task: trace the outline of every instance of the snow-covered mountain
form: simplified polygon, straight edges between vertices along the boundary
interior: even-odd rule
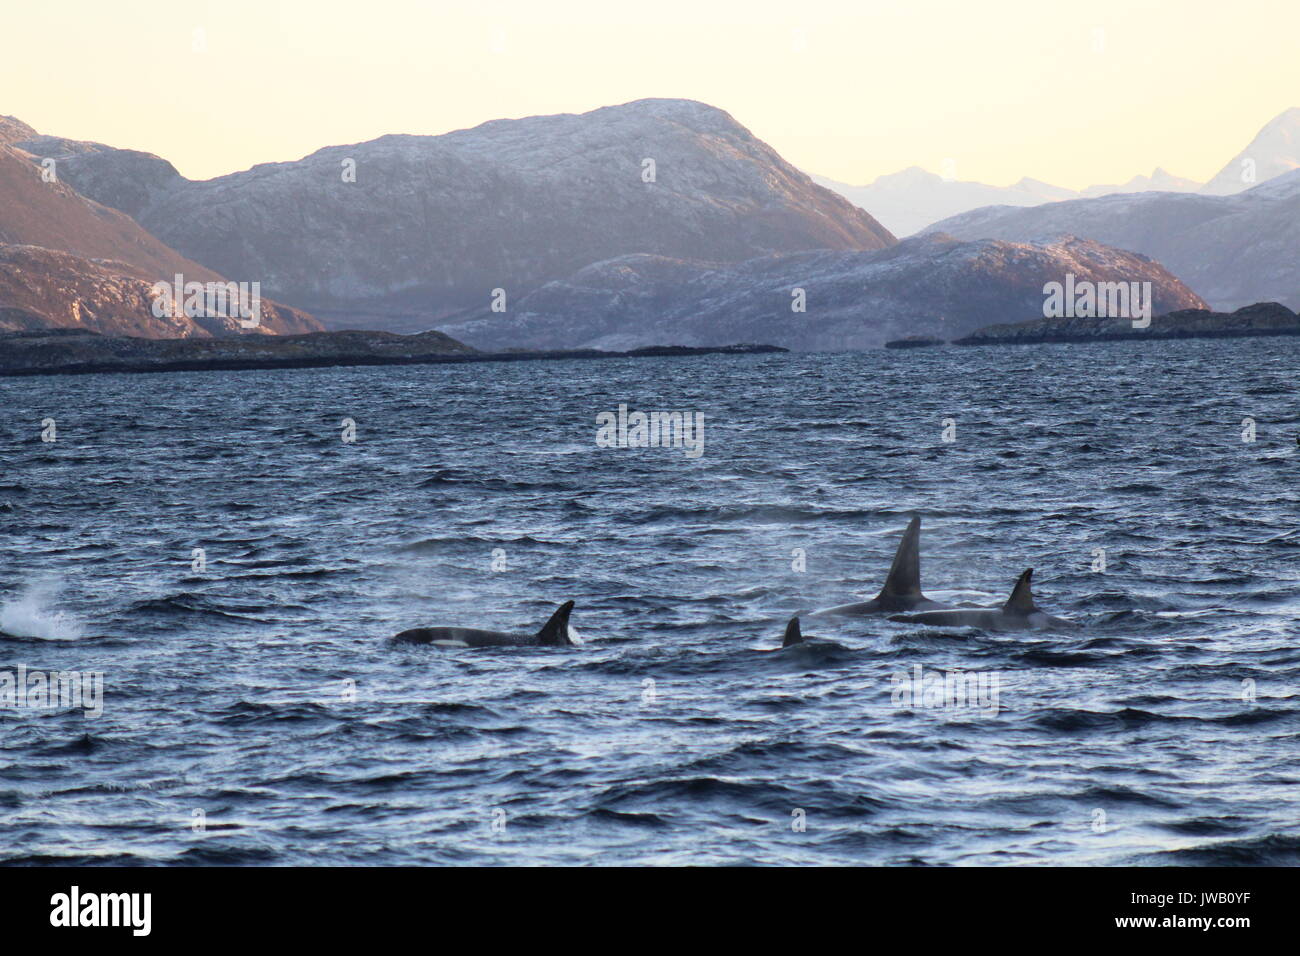
[[[56,162],[59,176],[63,181],[73,185],[80,194],[136,218],[161,192],[185,180],[171,163],[152,154],[134,150],[114,148],[103,144],[38,134],[28,127],[29,135],[13,142],[14,146],[41,160],[51,159]]]
[[[60,167],[68,182],[103,202],[120,202],[149,230],[187,255],[229,276],[258,275],[267,294],[355,324],[361,314],[372,327],[428,327],[438,315],[491,302],[496,289],[504,290],[507,303],[544,283],[611,256],[636,253],[737,261],[769,253],[811,249],[870,250],[887,247],[897,240],[870,215],[806,177],[722,110],[691,100],[649,99],[584,113],[499,120],[439,136],[390,135],[367,143],[325,148],[297,162],[271,163],[209,181],[187,181],[155,156],[70,146],[68,141],[37,139],[24,147],[67,155]]]
[[[1229,195],[1241,192],[1300,167],[1300,107],[1293,107],[1271,120],[1245,149],[1225,165],[1221,171],[1206,184],[1202,191],[1211,195]]]
[[[504,315],[478,311],[441,326],[441,332],[485,350],[511,347],[628,349],[649,345],[707,346],[756,341],[809,351],[869,348],[909,335],[959,336],[993,322],[1011,322],[1043,315],[1045,283],[1064,281],[1066,274],[1094,282],[1151,281],[1155,312],[1204,307],[1203,302],[1160,265],[1144,257],[1078,239],[1038,245],[993,241],[963,242],[944,236],[923,236],[875,252],[813,252],[769,256],[729,265],[645,255],[626,256],[592,264],[566,279],[549,283],[524,297]],[[806,312],[794,310],[801,291]]]
[[[926,232],[947,233],[966,240],[997,239],[1018,242],[1041,240],[1064,235],[1077,236],[1144,254],[1159,261],[1218,310],[1229,311],[1260,301],[1277,301],[1293,309],[1300,308],[1300,168],[1240,194],[1225,196],[1155,192],[1076,200],[1020,209],[1007,206],[982,208],[938,222]]]
[[[241,333],[237,321],[219,318],[158,318],[153,316],[150,290],[156,280],[173,281],[178,272],[188,281],[222,282],[220,274],[187,259],[143,229],[130,216],[81,195],[55,174],[46,181],[30,153],[4,142],[27,139],[33,130],[9,117],[0,117],[0,309],[5,311],[0,328],[77,327],[111,334],[156,337],[200,337]],[[259,333],[309,332],[321,328],[309,315],[264,299]]]
[[[1026,177],[1005,188],[976,182],[950,180],[915,166],[897,173],[882,176],[867,186],[853,186],[822,177],[813,176],[815,181],[837,192],[872,214],[895,235],[906,236],[918,233],[934,223],[970,210],[992,205],[1026,207],[1079,198],[1150,191],[1196,192],[1202,185],[1158,168],[1149,176],[1137,175],[1124,184],[1090,186],[1079,192]]]
[[[914,166],[899,172],[879,177],[869,185],[854,186],[815,176],[814,181],[838,193],[869,212],[898,237],[910,235],[943,218],[981,206],[997,204],[1028,206],[1075,197],[1077,193],[1026,177],[1010,187],[997,187],[975,182],[951,180]]]
[[[856,186],[817,176],[813,179],[868,211],[897,236],[910,236],[948,218],[986,206],[1031,207],[1051,202],[1154,191],[1222,195],[1236,193],[1300,167],[1300,108],[1291,108],[1269,122],[1247,148],[1225,166],[1210,182],[1204,185],[1157,167],[1150,176],[1138,175],[1123,184],[1095,185],[1077,191],[1026,178],[1006,187],[947,179],[918,167],[879,177],[869,185]]]
[[[129,263],[162,279],[180,272],[204,282],[217,278],[214,272],[188,260],[147,232],[127,215],[85,197],[72,188],[56,174],[48,181],[44,180],[31,155],[20,149],[0,143],[0,244],[31,245],[69,252],[82,257],[112,259]]]
[[[1152,191],[1181,192],[1195,192],[1202,189],[1202,184],[1190,179],[1174,175],[1159,167],[1149,176],[1137,175],[1124,184],[1090,186],[1078,193],[1078,198],[1092,198],[1119,193],[1132,193]]]

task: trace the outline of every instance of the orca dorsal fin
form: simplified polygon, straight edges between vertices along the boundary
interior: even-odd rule
[[[790,620],[785,631],[782,646],[787,647],[795,644],[804,642],[798,617],[796,616]]]
[[[561,605],[536,635],[539,644],[546,645],[566,646],[570,644],[568,633],[568,620],[575,603],[571,600]]]
[[[1004,611],[1011,614],[1027,615],[1038,609],[1034,601],[1031,589],[1031,580],[1034,569],[1030,568],[1023,572],[1019,578],[1009,598],[1003,607]]]
[[[920,517],[915,515],[911,520],[898,547],[886,580],[880,592],[879,597],[894,597],[921,596],[919,551]]]

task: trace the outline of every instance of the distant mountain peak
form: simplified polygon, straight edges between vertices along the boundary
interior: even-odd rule
[[[1238,193],[1300,167],[1300,107],[1291,107],[1279,114],[1264,125],[1249,145],[1230,161],[1203,187],[1202,192],[1213,195],[1227,195]]]
[[[1293,128],[1300,124],[1300,106],[1287,108],[1271,120],[1262,128],[1261,133],[1274,131],[1278,129]]]
[[[942,177],[917,165],[913,165],[895,173],[881,175],[874,180],[872,185],[931,183],[942,181]]]
[[[871,214],[898,236],[912,235],[936,221],[975,208],[990,205],[1027,206],[1077,197],[1076,193],[1027,177],[1009,187],[996,187],[977,182],[945,178],[917,166],[911,166],[897,172],[880,176],[868,186],[851,186],[821,177],[814,177],[814,181],[839,193]]]
[[[702,118],[723,118],[735,122],[727,111],[699,100],[680,98],[655,98],[651,97],[597,108],[581,115],[589,116],[606,112],[615,113],[641,113],[671,118],[697,119]]]

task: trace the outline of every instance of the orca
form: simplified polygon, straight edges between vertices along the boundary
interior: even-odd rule
[[[535,634],[530,635],[461,627],[438,627],[409,629],[394,636],[393,640],[401,643],[424,644],[447,648],[502,646],[573,646],[578,643],[568,621],[575,602],[568,601],[557,609],[544,626]]]
[[[1031,589],[1033,569],[1029,568],[1020,576],[1008,600],[999,608],[949,609],[891,616],[890,620],[903,622],[955,627],[969,626],[989,630],[1020,630],[1066,628],[1078,627],[1077,623],[1045,613],[1035,603]]]
[[[908,525],[894,557],[889,573],[881,590],[873,600],[857,603],[837,606],[813,612],[808,617],[847,616],[862,616],[875,614],[944,609],[952,606],[926,598],[920,588],[919,540],[921,521],[920,516],[914,516]]]
[[[795,616],[789,620],[784,631],[781,647],[765,653],[776,653],[789,652],[796,653],[809,652],[815,654],[830,651],[844,651],[848,649],[834,641],[813,635],[805,635],[802,631],[799,617]]]

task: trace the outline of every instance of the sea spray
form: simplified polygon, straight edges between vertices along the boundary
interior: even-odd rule
[[[58,594],[58,587],[50,582],[41,582],[28,586],[19,596],[0,605],[0,632],[19,637],[36,638],[50,640],[76,640],[82,637],[83,631],[80,623],[65,612],[50,610]]]

